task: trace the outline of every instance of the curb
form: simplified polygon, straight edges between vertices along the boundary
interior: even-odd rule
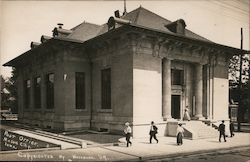
[[[159,160],[167,158],[171,158],[183,156],[192,155],[202,154],[206,153],[208,154],[214,152],[225,150],[230,150],[234,149],[245,148],[250,149],[250,146],[248,145],[243,145],[241,146],[237,146],[224,148],[212,149],[208,149],[204,150],[196,151],[191,152],[191,151],[176,153],[169,154],[163,155],[153,156],[145,157],[141,157],[134,159],[128,160],[131,161],[142,161],[155,160]],[[128,161],[126,160],[120,160],[123,162]]]
[[[16,150],[4,151],[0,151],[0,155],[3,154],[17,153],[20,152],[28,152],[43,151],[57,150],[61,150],[61,148],[59,147],[53,147],[49,148],[46,148],[32,149]]]

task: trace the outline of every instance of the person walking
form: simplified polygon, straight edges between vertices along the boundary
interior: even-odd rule
[[[230,134],[232,138],[234,135],[234,124],[230,119]]]
[[[159,129],[154,125],[154,121],[151,122],[151,123],[149,135],[150,135],[150,143],[152,143],[152,138],[154,138],[157,142],[158,143],[159,142],[157,138],[156,139],[156,134],[159,132],[157,130]]]
[[[224,121],[223,119],[222,122],[219,126],[219,133],[220,131],[219,138],[219,142],[221,142],[221,136],[223,136],[224,140],[225,143],[226,141],[225,130],[225,126]]]
[[[179,123],[177,129],[177,134],[176,132],[177,140],[177,145],[182,145],[183,144],[184,130],[182,127],[182,125],[183,124]]]
[[[186,111],[184,113],[183,120],[186,121],[184,120],[190,121],[190,118],[188,106],[187,105],[184,111]]]
[[[130,146],[132,146],[132,142],[130,140],[131,135],[132,131],[131,127],[130,126],[129,122],[127,122],[125,123],[125,127],[124,131],[126,139],[127,145],[128,148],[130,143]]]

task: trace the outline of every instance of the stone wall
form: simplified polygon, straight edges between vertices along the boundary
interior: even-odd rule
[[[120,133],[123,131],[125,122],[132,122],[133,106],[133,88],[132,58],[132,54],[131,50],[127,46],[127,42],[116,42],[116,44],[121,44],[117,46],[110,45],[108,48],[110,50],[103,50],[97,51],[96,56],[92,59],[93,65],[93,70],[92,72],[93,76],[92,80],[93,86],[93,109],[92,128],[98,130],[102,129],[106,129],[112,132],[116,133]],[[101,70],[106,68],[111,68],[111,109],[101,109]]]

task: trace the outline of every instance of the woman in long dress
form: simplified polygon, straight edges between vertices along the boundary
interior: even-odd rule
[[[179,123],[177,129],[177,135],[176,133],[177,137],[177,145],[182,145],[183,144],[184,130],[182,127],[182,125],[183,124]]]
[[[124,130],[125,135],[127,144],[127,147],[129,147],[129,143],[131,147],[132,143],[130,140],[130,139],[132,131],[131,127],[128,125],[130,125],[129,122],[126,122],[125,125],[126,126]]]
[[[190,119],[189,110],[187,106],[184,111],[186,111],[184,113],[183,120],[187,120],[190,121]]]

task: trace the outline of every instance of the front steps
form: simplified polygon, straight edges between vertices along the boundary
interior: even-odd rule
[[[195,139],[199,139],[214,138],[219,136],[219,134],[218,130],[217,130],[211,126],[208,125],[201,121],[183,121],[183,127],[185,131],[184,135],[185,137],[185,133],[186,134],[188,138]]]

